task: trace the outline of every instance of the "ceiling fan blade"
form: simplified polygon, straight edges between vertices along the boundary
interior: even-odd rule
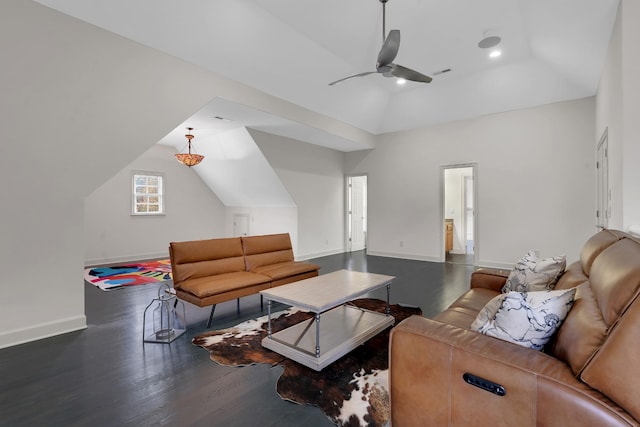
[[[400,39],[400,30],[390,30],[389,34],[386,39],[378,55],[377,62],[377,68],[391,64],[397,55],[399,49]]]
[[[432,80],[432,78],[428,76],[408,68],[397,64],[391,64],[391,72],[394,76],[408,80],[413,81],[426,83],[430,83]]]
[[[350,76],[331,82],[329,85],[334,85],[341,82],[352,78],[365,76],[370,74],[374,74],[377,72],[362,72],[364,73],[360,73]]]

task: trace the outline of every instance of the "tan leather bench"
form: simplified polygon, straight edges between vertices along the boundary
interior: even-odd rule
[[[256,293],[262,290],[318,275],[319,266],[311,263],[295,261],[289,234],[278,234],[179,242],[170,242],[169,249],[174,285],[177,297],[200,307],[213,306],[206,327],[210,327],[216,304]]]

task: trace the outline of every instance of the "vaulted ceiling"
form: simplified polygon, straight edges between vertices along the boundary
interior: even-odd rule
[[[378,0],[335,0],[313,1],[289,0],[109,0],[37,0],[41,3],[146,45],[196,64],[223,76],[374,134],[417,128],[499,112],[591,96],[596,93],[618,5],[618,0],[390,0],[386,5],[386,29],[401,29],[400,49],[395,62],[435,77],[430,84],[410,82],[400,86],[396,79],[374,74],[329,86],[329,82],[361,72],[374,71],[377,55],[382,43],[382,3]],[[501,57],[489,58],[489,49],[478,48],[478,42],[486,36],[500,36]],[[232,104],[218,103],[220,116],[241,115]]]

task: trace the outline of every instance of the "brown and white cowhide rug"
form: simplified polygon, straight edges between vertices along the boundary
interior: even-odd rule
[[[388,344],[390,328],[380,333],[348,354],[318,372],[299,364],[261,346],[261,339],[266,336],[267,316],[263,316],[227,329],[207,332],[194,338],[192,343],[209,350],[211,359],[219,364],[227,366],[243,366],[259,363],[284,366],[284,371],[277,383],[277,392],[281,398],[300,404],[319,406],[332,421],[341,426],[384,426],[390,418],[388,387]],[[294,324],[313,317],[311,313],[292,308],[272,314],[272,331],[276,332]],[[390,305],[391,313],[394,317],[396,324],[409,316],[422,313],[419,308]],[[351,302],[358,307],[383,313],[387,304],[380,300],[364,298]]]

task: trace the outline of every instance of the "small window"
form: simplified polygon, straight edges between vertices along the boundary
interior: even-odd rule
[[[163,178],[161,174],[149,172],[134,172],[132,180],[132,215],[164,215]]]

